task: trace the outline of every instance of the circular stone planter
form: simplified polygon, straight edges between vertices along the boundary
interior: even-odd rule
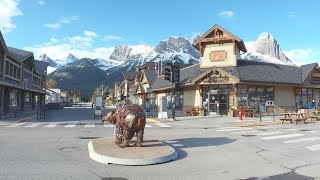
[[[132,146],[124,148],[120,148],[117,144],[114,143],[114,138],[99,138],[89,142],[88,146],[89,154],[90,158],[95,161],[105,164],[134,165],[147,165],[158,164],[174,160],[179,156],[175,149],[167,145],[160,141],[154,140],[145,140],[143,143],[143,147],[138,147]],[[135,142],[131,140],[130,144],[134,144]]]

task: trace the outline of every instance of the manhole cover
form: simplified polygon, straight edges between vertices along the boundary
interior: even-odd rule
[[[80,139],[96,139],[101,137],[77,137]]]
[[[299,131],[312,131],[310,130],[302,129]]]
[[[241,135],[244,137],[253,137],[257,135],[247,134],[249,135]]]
[[[78,151],[82,150],[78,147],[65,147],[58,149],[61,151],[68,152]]]
[[[265,129],[257,129],[260,131],[268,131]]]

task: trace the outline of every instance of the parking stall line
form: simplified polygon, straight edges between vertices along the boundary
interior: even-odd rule
[[[242,131],[238,132],[240,131],[236,132],[230,133],[233,134],[248,134],[262,132],[258,130],[253,130],[251,131]]]
[[[146,123],[145,127],[153,127],[151,125],[147,124]]]
[[[15,123],[17,124],[13,124],[6,127],[16,127],[24,125],[26,123]]]
[[[111,128],[111,127],[115,127],[115,125],[109,124],[105,124],[104,127]]]
[[[38,123],[34,123],[26,126],[24,127],[31,128],[36,127],[42,124]]]
[[[288,134],[284,135],[272,136],[261,138],[261,139],[265,140],[269,140],[280,139],[289,138],[302,136],[305,134]]]

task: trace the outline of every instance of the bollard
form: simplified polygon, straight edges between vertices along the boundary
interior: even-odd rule
[[[260,118],[259,116],[260,122],[261,124],[262,120],[262,113],[260,111]]]

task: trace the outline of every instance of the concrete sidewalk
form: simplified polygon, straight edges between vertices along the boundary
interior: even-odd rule
[[[147,118],[147,120],[157,122],[168,123],[172,122],[191,121],[208,120],[212,119],[212,121],[214,121],[218,123],[224,123],[236,126],[261,126],[279,124],[283,123],[280,120],[280,116],[274,116],[276,117],[270,116],[264,116],[260,118],[261,117],[247,117],[242,119],[244,120],[239,120],[239,117],[232,117],[217,115],[212,115],[210,116],[192,116],[178,117],[177,116],[175,120],[173,120],[169,118],[165,119],[155,118]]]
[[[14,117],[5,119],[1,119],[0,122],[7,123],[17,123],[25,121],[34,119],[35,117],[36,119],[37,114],[37,110],[32,110],[34,111],[22,112],[21,116]]]

